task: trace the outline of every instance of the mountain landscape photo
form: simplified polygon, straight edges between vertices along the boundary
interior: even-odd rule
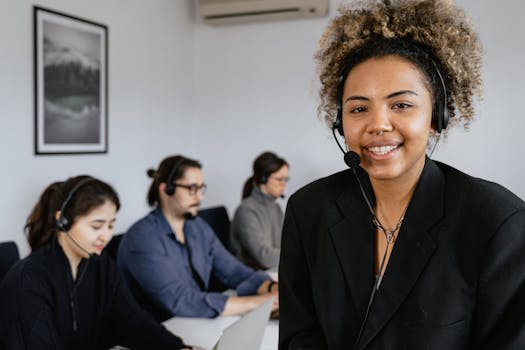
[[[43,62],[44,90],[44,143],[51,144],[72,143],[87,144],[100,142],[100,136],[101,110],[100,106],[101,92],[100,37],[94,34],[84,32],[79,29],[65,26],[60,24],[44,22]]]

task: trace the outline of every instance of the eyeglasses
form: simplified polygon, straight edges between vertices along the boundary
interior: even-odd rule
[[[187,189],[190,195],[195,195],[199,190],[203,196],[206,191],[207,187],[207,185],[203,183],[204,184],[199,185],[195,184],[188,185],[178,184],[175,183],[174,185],[175,187],[179,187]]]
[[[276,177],[270,176],[270,178],[275,180],[281,183],[286,183],[290,181],[290,177],[285,176],[283,177]]]

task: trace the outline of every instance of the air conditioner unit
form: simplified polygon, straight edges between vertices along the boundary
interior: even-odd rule
[[[243,22],[249,21],[279,19],[314,17],[321,17],[327,15],[328,11],[328,0],[199,0],[199,12],[201,17],[206,23],[215,24]]]

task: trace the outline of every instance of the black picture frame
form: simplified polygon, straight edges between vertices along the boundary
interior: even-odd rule
[[[106,25],[34,5],[34,78],[35,128],[34,132],[35,154],[73,154],[108,153],[108,29]]]

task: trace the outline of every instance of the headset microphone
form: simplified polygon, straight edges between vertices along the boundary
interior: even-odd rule
[[[355,152],[351,150],[345,151],[340,144],[335,133],[336,129],[341,135],[345,135],[342,131],[342,122],[338,114],[338,120],[333,124],[332,131],[336,143],[344,154],[344,161],[348,167],[352,170],[354,176],[358,183],[362,196],[371,215],[373,222],[379,222],[374,212],[370,201],[367,195],[360,179],[357,173],[356,169],[359,165],[361,161],[360,156]],[[357,349],[360,342],[369,313],[380,283],[380,279],[376,277],[374,283],[367,305],[364,318],[361,324],[353,349]],[[382,267],[384,261],[384,256],[380,266]]]
[[[97,255],[93,253],[90,252],[77,242],[68,231],[65,232],[65,234],[78,248],[87,254],[88,254],[89,258],[93,258],[98,256]]]
[[[192,220],[196,218],[197,216],[190,212],[186,212],[184,215],[184,218],[188,220]]]
[[[354,169],[358,167],[361,161],[361,159],[359,155],[355,152],[351,150],[345,151],[341,145],[335,133],[336,130],[339,130],[340,127],[335,122],[332,128],[332,133],[335,140],[338,146],[343,153],[344,155],[344,161],[347,165],[349,168]]]
[[[344,161],[347,165],[349,167],[353,169],[359,166],[361,159],[359,155],[355,152],[353,151],[349,151],[344,154]]]

